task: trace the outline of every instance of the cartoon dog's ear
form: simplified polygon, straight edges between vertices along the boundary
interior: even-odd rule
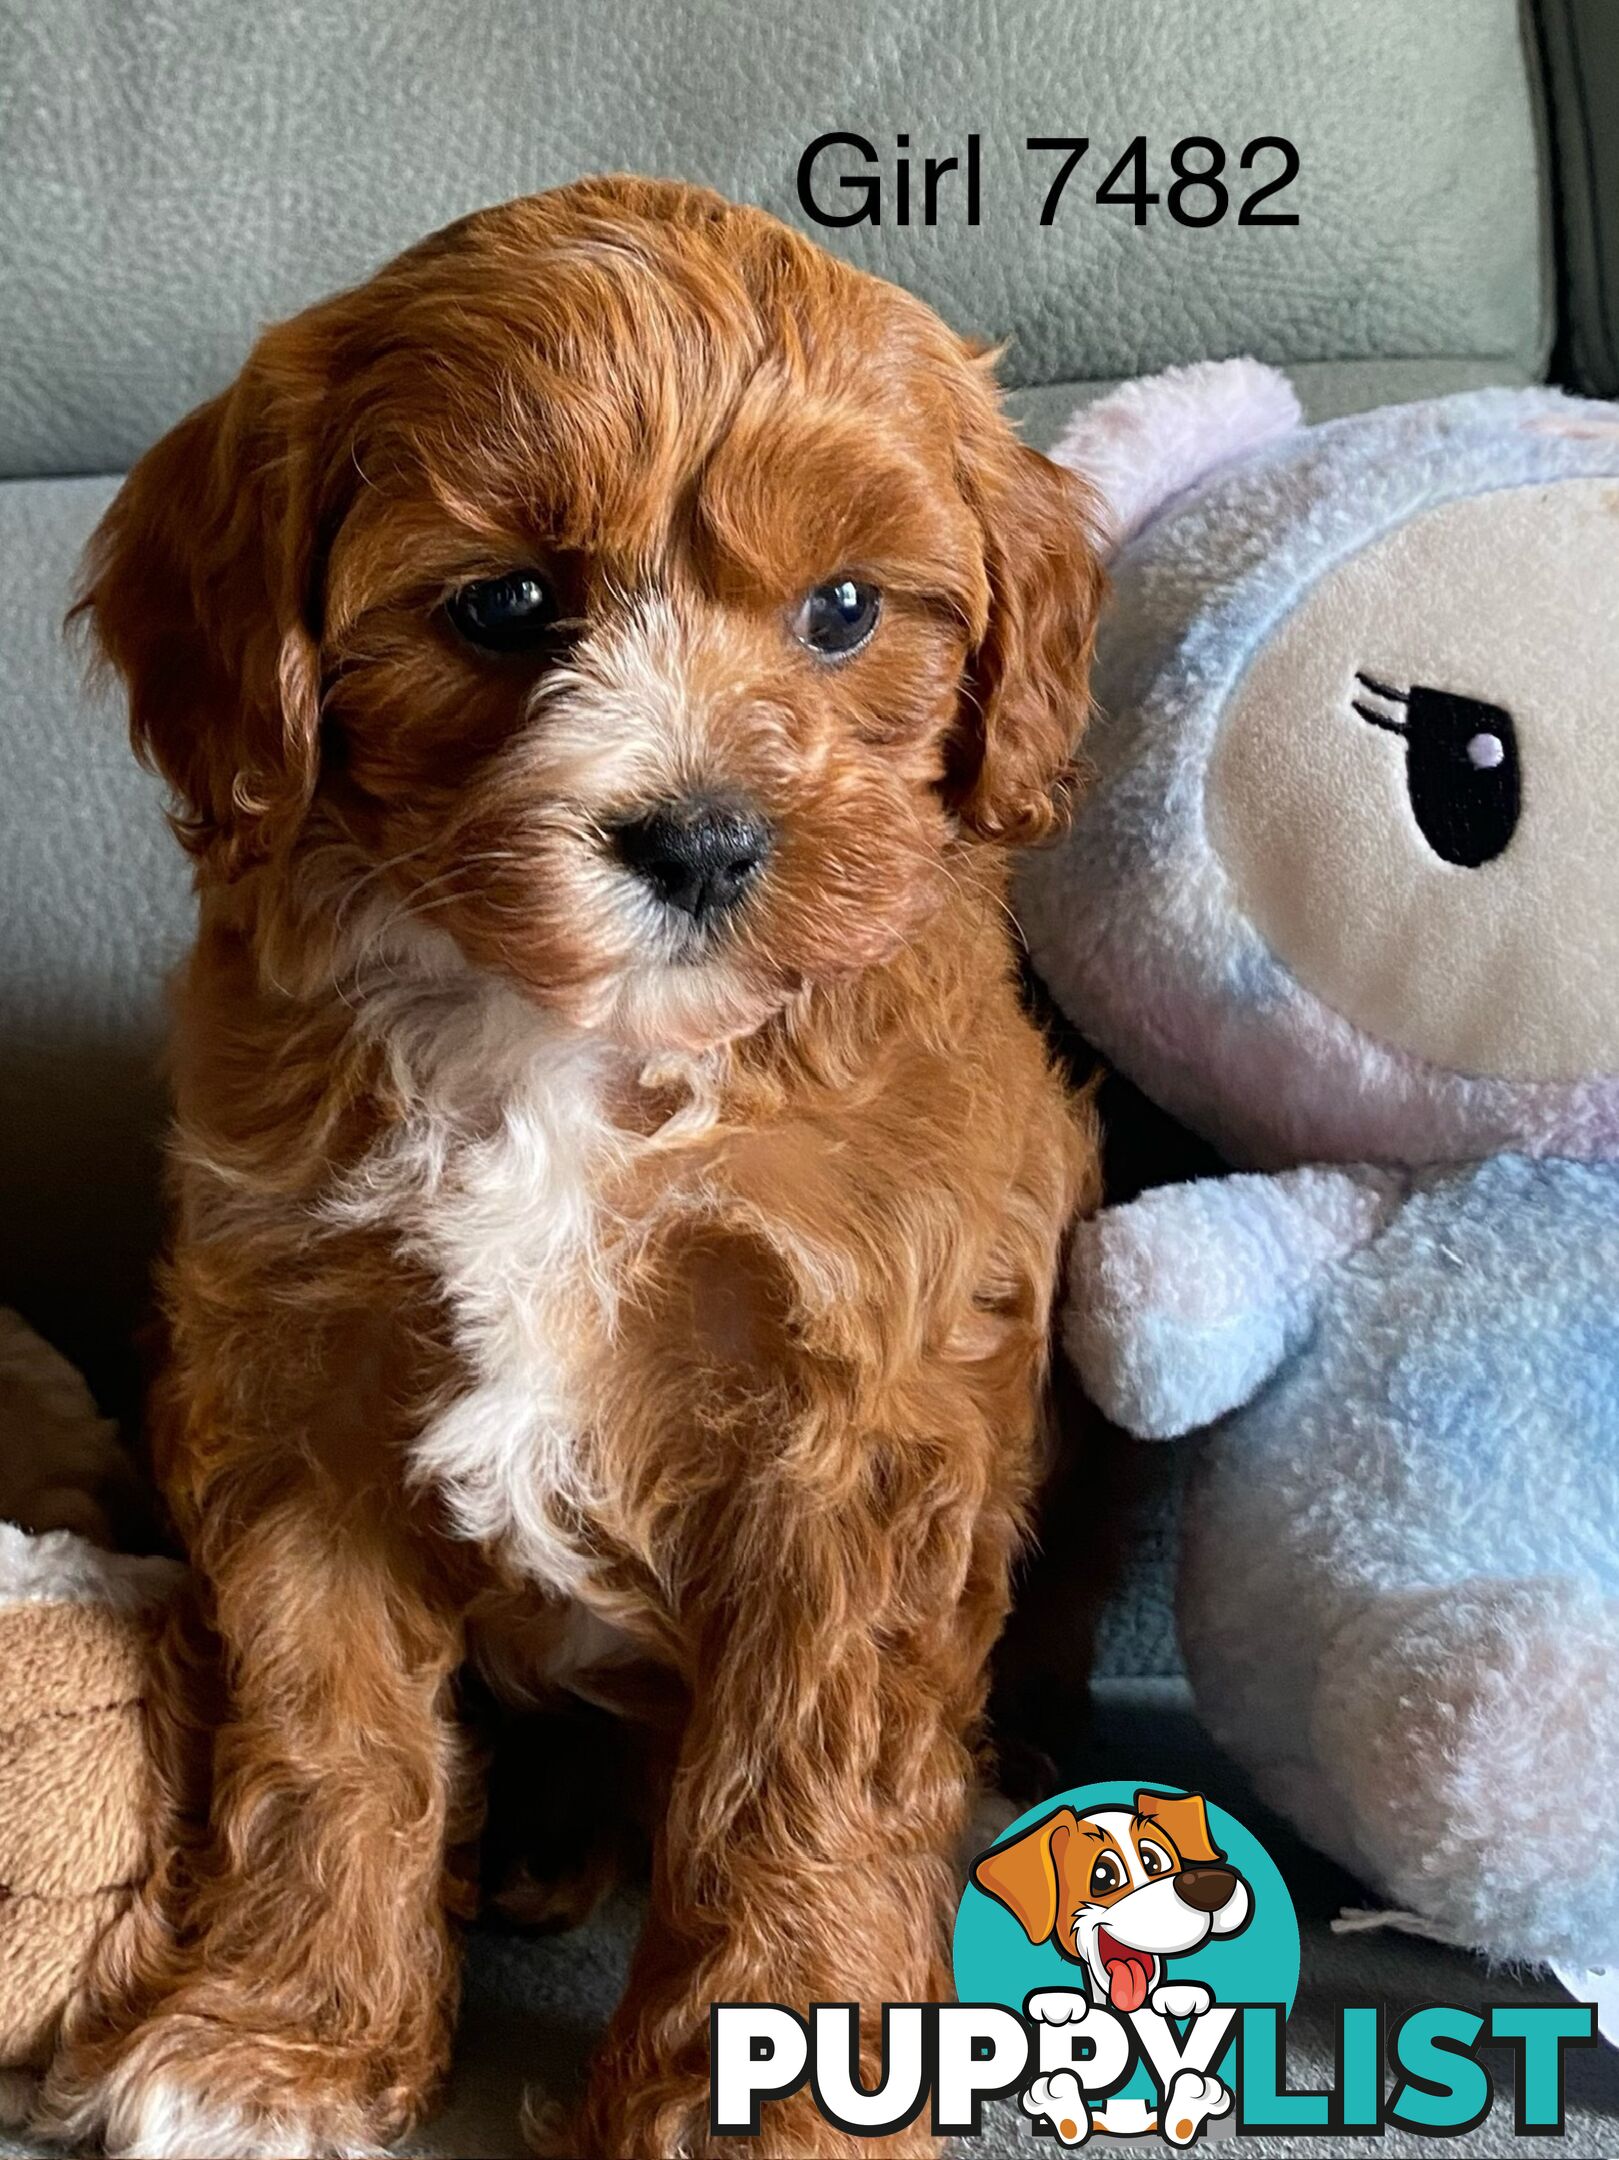
[[[982,1855],[974,1864],[970,1876],[975,1885],[1013,1912],[1031,1942],[1042,1943],[1052,1935],[1058,1918],[1059,1870],[1063,1850],[1079,1819],[1071,1808],[1063,1807],[1013,1840]]]
[[[1173,1795],[1139,1790],[1134,1800],[1137,1814],[1157,1823],[1165,1830],[1183,1861],[1192,1865],[1205,1865],[1223,1860],[1225,1856],[1213,1843],[1210,1835],[1205,1801],[1200,1794]]]

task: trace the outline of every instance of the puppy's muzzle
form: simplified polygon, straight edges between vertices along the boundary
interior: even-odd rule
[[[1174,1885],[1178,1898],[1190,1908],[1201,1913],[1214,1913],[1228,1903],[1235,1890],[1237,1877],[1232,1869],[1215,1866],[1196,1866],[1182,1869],[1174,1878]]]
[[[618,857],[666,904],[704,924],[735,907],[756,879],[773,844],[770,827],[760,816],[739,804],[700,799],[662,805],[643,817],[617,825],[610,836]]]

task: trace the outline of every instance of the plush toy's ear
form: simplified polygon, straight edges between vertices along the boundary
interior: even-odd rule
[[[1087,480],[1104,506],[1109,552],[1116,552],[1162,505],[1224,464],[1298,428],[1303,414],[1285,373],[1247,357],[1174,368],[1126,384],[1108,396],[1075,412],[1052,452],[1054,460]]]
[[[1199,1794],[1173,1795],[1139,1790],[1135,1797],[1136,1813],[1160,1825],[1165,1830],[1182,1860],[1193,1865],[1205,1865],[1221,1861],[1225,1856],[1211,1841],[1205,1799]]]
[[[1072,1808],[1063,1807],[1010,1842],[981,1856],[970,1871],[973,1883],[1013,1913],[1031,1942],[1039,1944],[1051,1937],[1058,1918],[1059,1870],[1063,1849],[1078,1823]]]

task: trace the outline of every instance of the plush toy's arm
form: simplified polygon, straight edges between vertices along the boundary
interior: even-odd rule
[[[1247,1401],[1306,1336],[1323,1282],[1333,1263],[1375,1238],[1406,1197],[1406,1183],[1394,1174],[1360,1168],[1310,1168],[1272,1175],[1242,1175],[1165,1187],[1080,1224],[1074,1236],[1065,1345],[1092,1399],[1115,1422],[1142,1438],[1170,1438],[1193,1430]]]

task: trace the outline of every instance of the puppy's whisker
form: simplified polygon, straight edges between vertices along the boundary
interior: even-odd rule
[[[461,889],[432,894],[432,886],[444,884],[445,878],[441,877],[420,889],[420,893],[390,912],[371,934],[364,949],[368,952],[383,941],[395,930],[445,908],[468,901],[471,896]],[[527,921],[530,912],[517,901],[503,900],[485,892],[477,895],[477,905],[481,913],[508,916],[519,922]]]
[[[371,885],[394,870],[430,851],[438,843],[428,840],[385,861],[374,865],[344,890],[334,916],[334,928],[340,930],[355,901]],[[344,827],[345,834],[353,843],[354,836]]]
[[[414,885],[404,897],[407,904],[435,890],[453,880],[466,877],[469,872],[481,869],[524,867],[528,859],[519,849],[491,849],[468,855],[459,856],[442,870]]]
[[[464,902],[467,896],[459,891],[452,891],[402,907],[388,918],[389,928],[419,920],[435,911]],[[487,907],[494,905],[487,895],[480,902],[480,906]]]

